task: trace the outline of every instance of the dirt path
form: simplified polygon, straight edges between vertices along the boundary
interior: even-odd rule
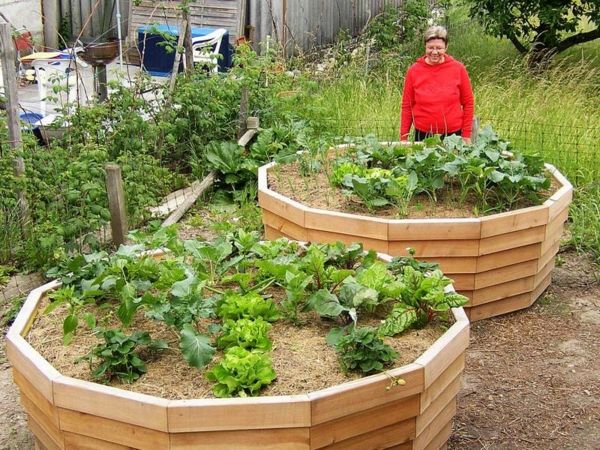
[[[558,257],[565,263],[555,269],[552,285],[531,309],[472,324],[471,344],[467,352],[466,368],[458,403],[458,412],[449,449],[600,449],[600,329],[600,270],[587,259],[566,252]]]
[[[472,327],[471,345],[467,353],[467,366],[459,398],[458,411],[453,434],[449,444],[449,449],[600,449],[600,360],[597,356],[600,349],[600,270],[586,258],[564,252],[559,259],[564,263],[555,269],[553,283],[544,296],[531,309],[476,323]],[[33,448],[31,436],[26,427],[26,417],[19,405],[17,391],[12,383],[10,369],[1,346],[0,355],[0,449],[28,450]]]

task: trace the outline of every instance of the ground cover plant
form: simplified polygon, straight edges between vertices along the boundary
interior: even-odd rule
[[[338,354],[341,370],[366,374],[383,370],[396,360],[398,352],[390,346],[390,339],[413,327],[423,328],[437,315],[445,322],[450,308],[466,304],[467,298],[448,289],[451,281],[429,265],[419,265],[412,257],[395,259],[390,265],[378,260],[374,251],[366,252],[359,243],[347,246],[340,243],[304,246],[284,239],[262,243],[256,234],[242,231],[222,237],[211,243],[192,240],[180,241],[171,227],[148,237],[137,237],[137,243],[121,248],[113,255],[97,253],[68,258],[48,274],[62,281],[61,287],[51,293],[43,315],[57,319],[66,345],[76,346],[79,334],[91,329],[96,343],[77,359],[89,362],[93,378],[103,382],[117,381],[131,383],[144,375],[149,361],[161,357],[161,353],[177,351],[190,366],[197,369],[197,375],[213,382],[212,394],[218,397],[254,396],[277,378],[269,355],[276,344],[269,335],[274,324],[287,323],[289,327],[298,328],[318,322],[324,331],[320,339],[327,341]],[[178,351],[162,339],[152,337],[153,322],[159,323],[177,337]],[[158,245],[169,250],[158,258],[147,250]]]

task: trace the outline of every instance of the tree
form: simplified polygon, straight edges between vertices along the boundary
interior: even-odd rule
[[[508,38],[520,53],[530,56],[530,66],[539,66],[549,61],[552,56],[576,45],[596,39],[600,37],[600,0],[469,0],[471,17],[477,18],[483,26],[486,32],[494,36]],[[587,23],[592,29],[584,31],[582,25]]]

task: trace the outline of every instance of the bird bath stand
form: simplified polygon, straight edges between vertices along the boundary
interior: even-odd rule
[[[77,55],[86,62],[92,65],[94,70],[94,90],[100,102],[104,102],[108,98],[107,85],[107,80],[106,65],[113,61],[119,55],[119,42],[115,40],[101,43],[92,43],[85,45],[83,51]]]

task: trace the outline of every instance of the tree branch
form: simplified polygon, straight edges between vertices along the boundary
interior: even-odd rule
[[[595,28],[597,29],[587,32],[580,33],[569,37],[565,39],[558,44],[556,48],[557,52],[561,52],[571,47],[572,46],[600,38],[600,28]]]
[[[508,32],[507,35],[508,39],[512,42],[515,47],[519,52],[519,53],[524,54],[528,52],[528,48],[524,46],[512,32]]]

